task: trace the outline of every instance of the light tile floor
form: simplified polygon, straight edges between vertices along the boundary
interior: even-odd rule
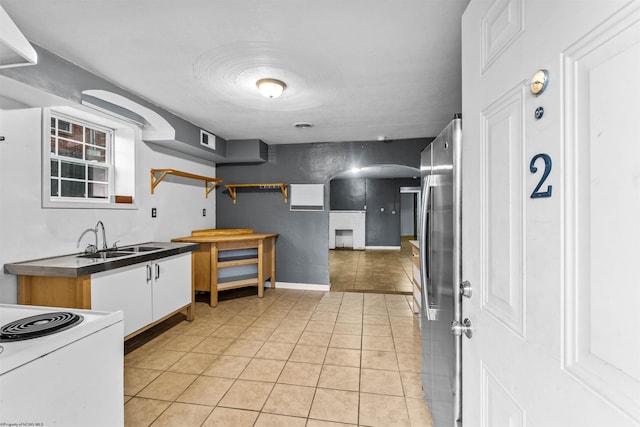
[[[305,426],[309,427],[338,426],[431,426],[431,416],[422,395],[420,376],[421,347],[418,320],[411,312],[408,296],[391,294],[323,292],[276,289],[267,289],[263,299],[252,296],[223,301],[215,309],[204,303],[196,303],[196,319],[192,322],[183,321],[125,356],[125,426]]]
[[[402,236],[401,241],[401,250],[329,250],[329,263],[331,291],[339,291],[380,292],[410,294],[412,291],[412,254],[410,241],[412,237]]]

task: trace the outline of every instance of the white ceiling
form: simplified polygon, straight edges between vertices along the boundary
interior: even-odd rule
[[[2,6],[29,40],[226,139],[261,139],[269,144],[434,137],[461,108],[460,67],[460,17],[469,0],[133,0],[0,0]],[[287,88],[279,99],[265,99],[258,93],[254,83],[265,76],[286,81]],[[313,128],[299,129],[292,126],[297,122],[311,122]]]

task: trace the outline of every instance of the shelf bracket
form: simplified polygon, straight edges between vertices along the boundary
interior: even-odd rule
[[[237,190],[235,186],[233,186],[225,185],[225,186],[227,189],[228,190],[233,202],[233,204],[236,204],[237,200]]]

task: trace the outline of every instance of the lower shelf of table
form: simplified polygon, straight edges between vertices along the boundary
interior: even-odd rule
[[[220,278],[217,285],[217,289],[220,291],[221,290],[231,289],[240,287],[251,286],[255,286],[259,284],[258,277],[254,275],[243,275],[241,276],[236,276],[224,278]]]

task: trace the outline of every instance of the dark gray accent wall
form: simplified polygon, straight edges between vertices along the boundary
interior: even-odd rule
[[[420,186],[420,179],[402,178],[374,179],[357,179],[333,179],[330,184],[330,202],[331,210],[366,210],[366,246],[400,246],[401,225],[400,214],[400,187],[407,186]]]
[[[383,143],[378,141],[270,145],[267,163],[248,165],[217,165],[217,174],[223,181],[217,190],[217,227],[222,228],[244,227],[253,229],[257,232],[271,232],[279,234],[276,245],[277,255],[276,281],[298,283],[329,284],[328,256],[329,202],[329,184],[332,177],[355,166],[361,167],[384,164],[394,164],[419,168],[421,152],[433,138],[417,138]],[[238,188],[237,203],[233,203],[223,184],[242,183],[279,183],[291,184],[325,183],[325,212],[308,212],[290,211],[279,190],[257,189],[244,190]]]
[[[366,179],[333,179],[330,183],[330,210],[365,210],[366,202]]]

